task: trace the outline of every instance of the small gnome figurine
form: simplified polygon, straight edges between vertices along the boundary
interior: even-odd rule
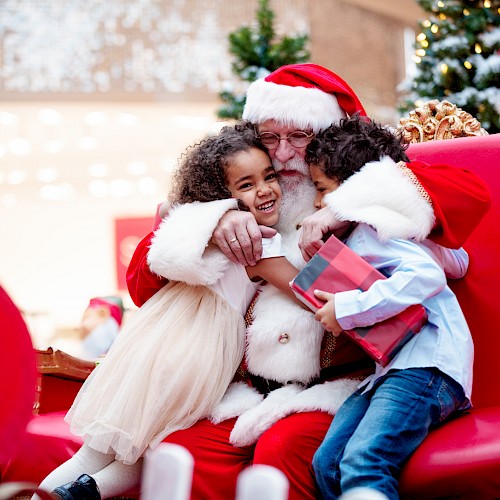
[[[95,359],[106,354],[118,334],[122,322],[124,309],[121,298],[116,296],[93,297],[84,312],[80,325],[80,329],[82,338],[81,353],[81,357],[88,359]]]

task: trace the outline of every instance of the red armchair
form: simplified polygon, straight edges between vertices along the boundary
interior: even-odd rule
[[[500,378],[500,364],[497,359],[500,352],[500,337],[495,336],[499,329],[496,325],[498,310],[496,295],[500,280],[500,235],[498,229],[500,218],[500,134],[466,138],[413,144],[408,151],[409,157],[429,163],[450,163],[473,171],[487,182],[492,194],[493,206],[464,246],[470,255],[470,267],[465,278],[450,283],[458,297],[469,324],[475,344],[475,357],[473,395],[474,409],[432,432],[410,459],[402,472],[400,487],[401,497],[405,499],[442,499],[492,500],[500,498],[500,392],[496,383]],[[44,400],[40,399],[39,414],[34,415],[28,426],[26,438],[19,444],[17,451],[10,461],[0,464],[1,480],[39,482],[54,468],[72,455],[81,444],[80,439],[71,435],[63,419],[63,408],[45,414]],[[67,393],[66,404],[73,399],[75,386],[72,393],[58,390],[59,396]],[[67,376],[65,386],[71,385]]]
[[[492,207],[464,245],[470,256],[470,266],[465,278],[449,283],[459,300],[473,336],[475,348],[474,376],[472,397],[474,408],[466,414],[433,431],[410,459],[403,471],[400,483],[401,498],[416,499],[446,498],[478,500],[491,500],[500,498],[500,391],[497,386],[500,375],[500,365],[498,358],[500,351],[500,340],[497,323],[499,309],[496,296],[500,281],[500,234],[498,228],[500,217],[500,134],[488,136],[419,143],[411,146],[408,153],[411,158],[434,164],[448,162],[471,170],[486,181],[492,194]]]

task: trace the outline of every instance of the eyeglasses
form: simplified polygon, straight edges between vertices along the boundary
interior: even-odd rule
[[[292,147],[298,147],[296,148],[306,147],[311,141],[315,134],[313,133],[308,134],[303,131],[294,131],[285,137],[281,137],[275,133],[269,132],[263,132],[258,134],[258,138],[265,147],[270,148],[277,148],[282,140],[287,140]]]

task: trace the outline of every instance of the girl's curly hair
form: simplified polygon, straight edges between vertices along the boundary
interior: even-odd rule
[[[227,181],[226,170],[230,163],[233,156],[240,152],[247,151],[252,148],[257,148],[267,153],[266,148],[259,142],[253,126],[247,122],[240,122],[235,125],[223,127],[218,135],[208,137],[196,144],[188,148],[182,156],[180,166],[174,171],[172,188],[170,194],[170,201],[176,203],[189,203],[195,201],[205,202],[231,198],[231,194],[227,187]]]
[[[404,143],[402,135],[397,135],[387,128],[357,113],[349,118],[344,119],[337,125],[333,125],[317,135],[307,147],[305,159],[307,163],[318,165],[328,178],[334,179],[341,183],[358,171],[368,162],[376,161],[385,156],[391,157],[395,162],[404,161],[409,161],[405,151],[409,145]]]

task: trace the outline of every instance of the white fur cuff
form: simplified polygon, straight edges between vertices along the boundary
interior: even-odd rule
[[[228,419],[236,417],[248,410],[255,407],[263,401],[263,395],[261,394],[255,389],[242,382],[237,382],[230,385],[222,399],[212,412],[209,418],[212,422],[216,424]]]
[[[358,172],[342,183],[338,189],[325,196],[325,202],[339,220],[345,220],[369,224],[376,229],[380,239],[384,241],[394,238],[423,240],[428,236],[434,224],[434,214],[432,206],[421,196],[417,188],[390,157],[385,157],[378,161],[368,163]]]
[[[228,210],[237,208],[237,202],[234,198],[203,203],[199,202],[175,206],[161,224],[154,234],[148,256],[148,263],[152,272],[170,280],[181,281],[191,285],[212,284],[221,278],[229,262],[219,249],[208,245],[214,230],[220,219]]]

